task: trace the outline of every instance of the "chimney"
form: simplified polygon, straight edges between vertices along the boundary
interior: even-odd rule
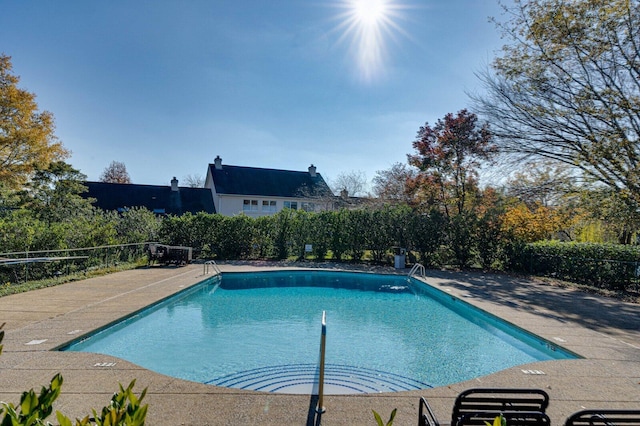
[[[215,169],[217,170],[221,170],[222,168],[222,160],[219,155],[214,159]]]
[[[172,180],[171,181],[171,190],[174,191],[178,191],[178,181],[175,176],[174,176]]]
[[[345,188],[341,190],[340,194],[341,198],[346,199],[348,198],[348,192],[346,188]]]
[[[316,168],[312,163],[311,165],[308,169],[309,173],[311,177],[316,177]]]

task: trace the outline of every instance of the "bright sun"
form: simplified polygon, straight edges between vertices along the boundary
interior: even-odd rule
[[[386,37],[393,37],[397,32],[404,33],[395,21],[401,17],[400,11],[402,8],[396,0],[341,0],[339,6],[343,11],[339,17],[341,22],[339,28],[343,30],[341,40],[349,38],[351,42],[352,53],[356,60],[360,77],[365,81],[369,82],[377,78],[384,70],[384,62],[386,54]]]
[[[381,20],[385,19],[387,12],[386,7],[388,3],[383,0],[353,0],[353,12],[355,17],[364,25],[377,25]]]

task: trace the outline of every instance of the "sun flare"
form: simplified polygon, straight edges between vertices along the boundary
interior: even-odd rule
[[[380,76],[384,71],[384,64],[387,53],[386,43],[388,37],[393,37],[398,33],[404,33],[396,21],[402,17],[400,11],[404,8],[395,0],[341,0],[339,7],[344,10],[339,16],[340,22],[339,27],[342,31],[341,40],[350,39],[352,53],[355,58],[360,78],[367,82],[371,82]]]
[[[387,13],[386,7],[387,3],[383,0],[353,0],[353,11],[355,18],[365,25],[377,25],[380,21],[384,19]]]

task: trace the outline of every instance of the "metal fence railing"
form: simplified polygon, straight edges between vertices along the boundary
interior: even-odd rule
[[[112,267],[125,263],[136,262],[145,256],[145,243],[134,243],[132,244],[125,244],[83,248],[33,251],[0,253],[0,285],[14,284],[37,280],[60,277],[71,274],[86,273],[91,270]]]

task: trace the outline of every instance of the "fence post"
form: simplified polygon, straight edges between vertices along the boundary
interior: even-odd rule
[[[28,282],[28,277],[29,261],[25,262],[25,283]],[[27,247],[26,256],[27,261],[29,258],[29,252]]]

